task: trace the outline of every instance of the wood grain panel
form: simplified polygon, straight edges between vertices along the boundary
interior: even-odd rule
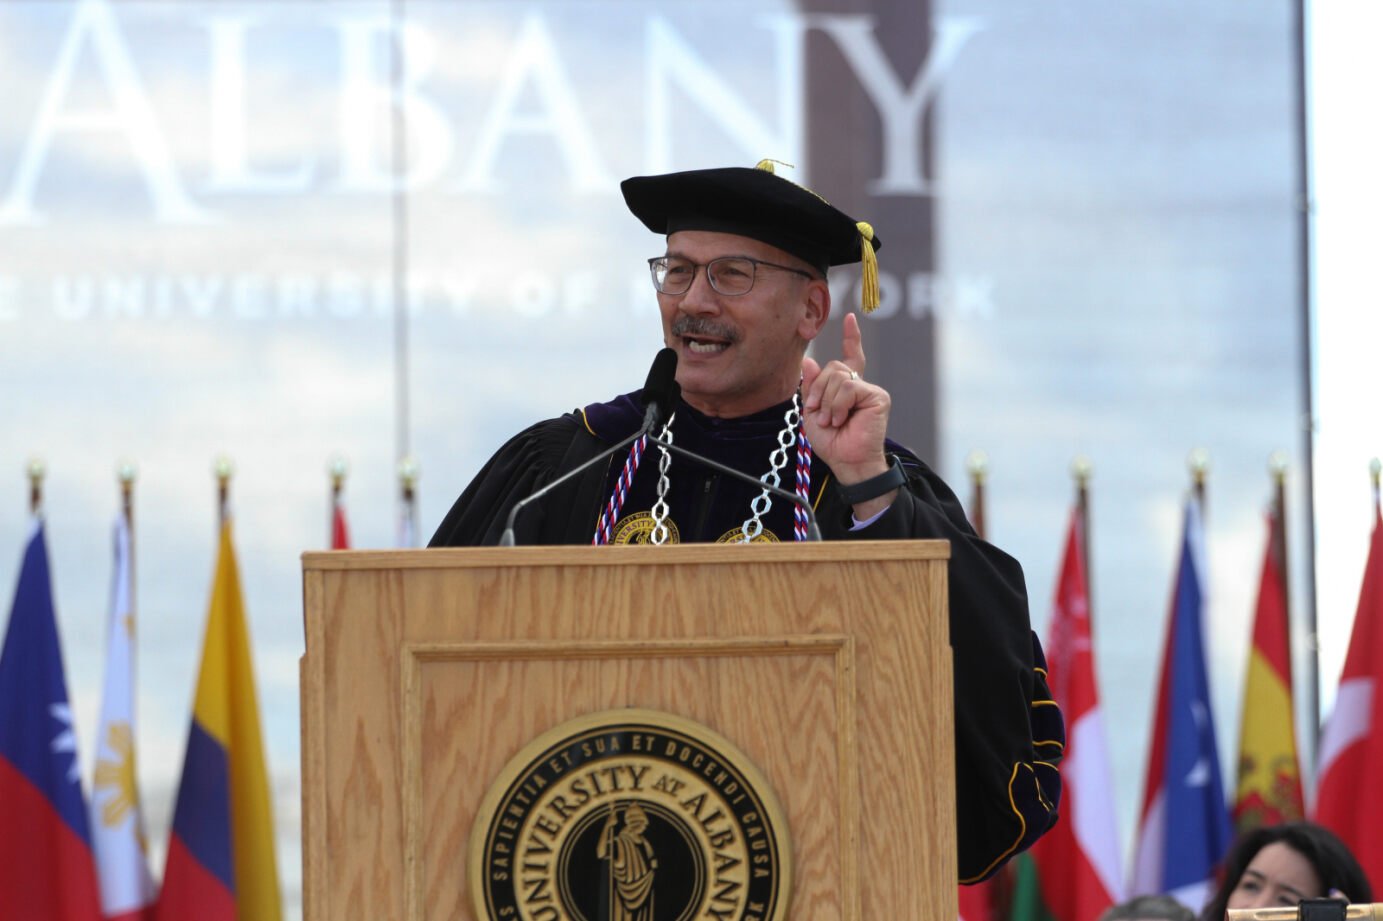
[[[669,711],[705,724],[737,744],[769,779],[789,818],[794,854],[793,918],[955,917],[954,809],[950,659],[945,613],[945,545],[928,542],[855,542],[801,546],[626,548],[532,548],[308,554],[304,556],[306,654],[302,663],[305,893],[308,921],[343,918],[473,918],[464,863],[470,826],[484,791],[516,751],[552,726],[583,713],[631,705]]]

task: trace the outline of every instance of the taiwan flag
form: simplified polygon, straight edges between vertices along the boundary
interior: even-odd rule
[[[1233,835],[1222,781],[1205,664],[1203,626],[1206,591],[1203,540],[1198,502],[1193,498],[1186,506],[1184,535],[1164,653],[1136,854],[1131,895],[1167,893],[1197,912],[1202,908]]]
[[[36,520],[24,556],[0,660],[0,915],[8,921],[99,921],[101,914],[85,799],[82,792],[74,732],[53,605],[50,573],[42,523]]]

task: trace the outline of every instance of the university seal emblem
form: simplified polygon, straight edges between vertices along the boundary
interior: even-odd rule
[[[730,742],[703,725],[666,713],[635,708],[588,714],[547,731],[511,760],[484,798],[471,834],[468,869],[477,916],[488,921],[782,921],[786,916],[790,890],[790,851],[785,818],[772,792],[753,764]]]

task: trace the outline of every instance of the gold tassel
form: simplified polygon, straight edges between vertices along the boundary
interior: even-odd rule
[[[765,171],[776,176],[775,164],[781,165],[795,170],[795,165],[782,161],[769,158],[763,158],[756,164],[755,169]]]
[[[879,306],[880,298],[877,260],[872,242],[874,234],[872,226],[866,222],[858,222],[857,227],[861,236],[862,286],[862,311],[869,314]]]

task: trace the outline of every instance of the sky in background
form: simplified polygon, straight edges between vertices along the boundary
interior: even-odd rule
[[[378,30],[388,4],[8,2],[0,5],[0,98],[0,470],[13,473],[13,502],[0,503],[0,592],[10,591],[26,533],[24,468],[31,454],[47,459],[46,513],[58,611],[88,778],[99,695],[118,459],[137,463],[140,769],[156,876],[183,754],[215,550],[214,457],[227,452],[236,462],[232,501],[282,843],[278,858],[292,917],[299,912],[298,659],[302,651],[299,554],[327,542],[328,457],[348,456],[347,510],[358,547],[395,543],[398,439],[389,279],[394,245],[389,197],[379,192],[390,146],[376,88],[387,72]],[[1174,15],[1163,2],[1029,4],[999,0],[946,0],[935,13],[981,23],[945,77],[936,113],[942,378],[939,470],[966,500],[965,458],[975,448],[990,455],[989,533],[1024,563],[1038,631],[1047,621],[1077,453],[1093,460],[1095,639],[1116,762],[1120,833],[1131,839],[1191,448],[1209,450],[1212,671],[1223,766],[1233,765],[1245,650],[1262,546],[1269,452],[1289,455],[1294,614],[1305,599],[1305,497],[1294,231],[1290,3],[1193,3]],[[810,168],[808,152],[793,148],[775,4],[717,3],[410,4],[408,245],[411,280],[409,447],[420,458],[423,537],[497,444],[524,423],[636,387],[659,340],[642,259],[661,245],[625,213],[615,184],[627,174],[778,157]],[[1383,13],[1372,0],[1324,0],[1313,5],[1312,56],[1315,251],[1315,503],[1323,697],[1332,698],[1360,581],[1370,522],[1367,462],[1383,450],[1375,358],[1383,327],[1374,274],[1383,201],[1379,131],[1358,116],[1383,73],[1374,53]],[[27,213],[15,193],[47,91],[67,90]],[[728,91],[714,119],[692,100],[690,86],[717,86],[695,63],[707,59]],[[655,111],[641,89],[663,80],[674,110]],[[128,134],[99,120],[117,109]]]

